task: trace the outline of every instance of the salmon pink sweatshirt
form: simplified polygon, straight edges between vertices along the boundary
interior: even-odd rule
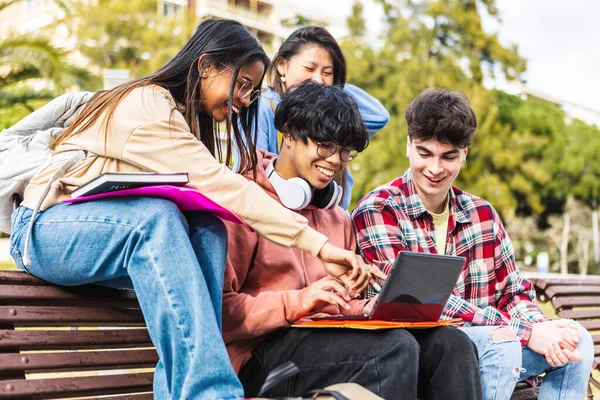
[[[292,322],[306,316],[317,316],[340,315],[342,311],[336,306],[323,304],[312,310],[305,310],[302,305],[302,289],[328,275],[321,261],[313,255],[291,248],[286,248],[248,231],[242,225],[226,223],[228,231],[229,250],[224,282],[223,309],[223,335],[231,361],[236,372],[251,358],[251,350],[265,335],[281,328],[289,328]],[[354,251],[356,246],[352,225],[348,215],[340,206],[333,210],[321,209],[309,206],[298,213],[308,220],[308,225],[326,236],[333,245]],[[266,167],[276,155],[260,150],[256,181],[273,199],[280,201],[266,175]],[[349,301],[352,310],[344,310],[344,314],[352,315],[361,313],[367,300],[358,299]]]

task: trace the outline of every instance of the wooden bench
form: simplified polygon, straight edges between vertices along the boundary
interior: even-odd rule
[[[143,322],[143,318],[133,291],[109,289],[91,285],[76,287],[58,287],[24,273],[15,271],[0,271],[0,399],[54,399],[87,396],[116,395],[107,398],[113,400],[152,400],[153,368],[158,360]],[[551,301],[559,317],[577,319],[592,333],[595,345],[594,370],[600,368],[600,278],[572,279],[560,277],[530,277],[536,288],[539,300],[543,302]],[[527,400],[537,398],[538,387],[520,383],[512,400]],[[600,389],[600,382],[591,376],[590,383]],[[588,388],[588,398],[592,398]]]
[[[544,303],[550,301],[559,318],[572,319],[579,321],[591,334],[594,342],[594,355],[593,370],[600,371],[600,277],[590,276],[585,278],[573,277],[547,276],[529,277],[535,286],[538,300]],[[592,399],[591,387],[593,386],[600,390],[600,383],[592,374],[588,388],[588,399]]]
[[[119,395],[108,399],[152,400],[153,369],[158,358],[144,324],[142,315],[133,291],[109,289],[91,285],[69,288],[55,286],[24,273],[15,271],[0,271],[0,399],[51,399],[115,394]]]

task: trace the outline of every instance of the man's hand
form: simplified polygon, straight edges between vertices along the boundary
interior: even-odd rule
[[[359,255],[326,242],[322,248],[318,255],[319,259],[324,263],[325,268],[330,275],[344,283],[351,293],[350,294],[356,296],[366,288],[371,278],[371,271],[375,270],[380,271],[376,268],[367,266]]]
[[[581,360],[581,356],[578,350],[574,349],[573,351],[567,349],[563,349],[555,342],[545,355],[547,362],[553,367],[559,367],[564,365],[570,362],[577,362]]]
[[[561,320],[556,321],[548,321],[534,324],[532,330],[531,336],[527,345],[531,349],[536,352],[545,356],[548,363],[554,367],[561,366],[572,361],[578,361],[582,358],[576,348],[579,342],[579,333],[578,329],[572,326],[567,321]]]
[[[345,309],[349,309],[351,308],[347,303],[350,299],[348,292],[345,287],[332,277],[325,277],[313,283],[302,290],[302,308],[308,312],[316,308],[318,304],[322,302],[339,306]]]

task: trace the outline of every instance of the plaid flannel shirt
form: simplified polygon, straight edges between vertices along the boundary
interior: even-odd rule
[[[533,323],[549,320],[534,302],[535,292],[532,284],[520,275],[516,267],[513,246],[497,213],[488,202],[454,187],[450,190],[448,232],[445,254],[465,257],[467,261],[445,308],[441,319],[462,318],[466,325],[508,326],[519,336],[524,346],[529,339]],[[376,265],[385,273],[389,273],[398,252],[403,250],[430,253],[437,253],[435,245],[435,231],[432,218],[425,208],[415,189],[409,169],[403,176],[374,190],[362,199],[353,211],[352,216],[360,249],[365,260]],[[371,297],[376,294],[369,288],[367,295]]]

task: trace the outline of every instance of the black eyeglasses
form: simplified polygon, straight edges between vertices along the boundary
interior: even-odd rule
[[[323,158],[327,158],[334,154],[340,148],[340,157],[343,162],[348,162],[352,160],[357,156],[359,152],[354,148],[349,146],[345,147],[339,145],[331,141],[325,142],[316,142],[318,146],[317,149],[317,154]]]
[[[237,82],[240,86],[240,87],[238,91],[238,97],[241,98],[249,98],[250,104],[251,104],[256,100],[257,100],[261,93],[262,92],[258,89],[255,90],[252,82],[247,82],[240,83],[239,81]]]

